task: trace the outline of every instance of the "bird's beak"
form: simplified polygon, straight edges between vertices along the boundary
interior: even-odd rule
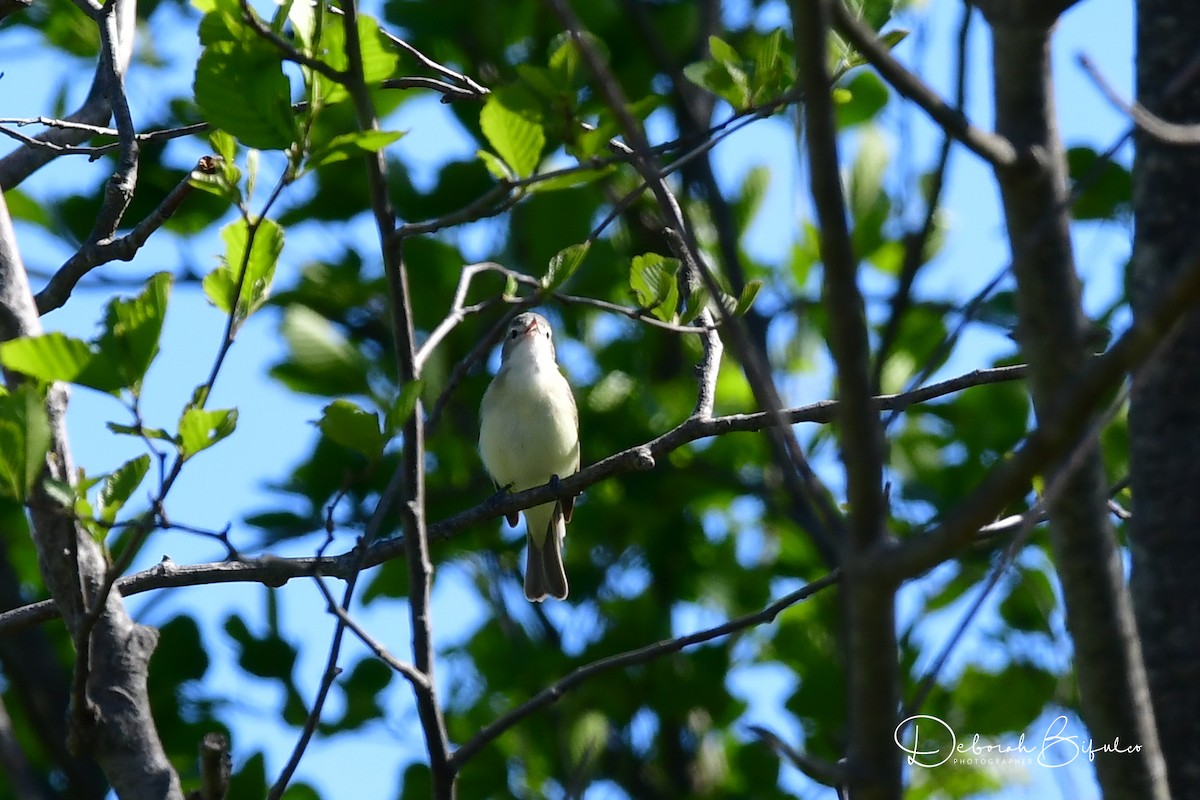
[[[527,325],[522,333],[522,336],[526,336],[535,331],[536,331],[539,326],[539,322],[537,319],[533,319]]]

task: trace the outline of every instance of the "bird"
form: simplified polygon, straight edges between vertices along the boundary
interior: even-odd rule
[[[577,406],[570,386],[557,364],[551,324],[540,314],[527,312],[516,315],[506,330],[501,351],[501,366],[484,394],[480,409],[479,453],[485,469],[500,490],[518,492],[558,480],[579,471],[580,449]],[[568,584],[561,554],[568,521],[573,517],[574,500],[573,496],[525,509],[527,551],[524,591],[529,602],[541,602],[549,596],[561,600],[568,596]],[[509,526],[517,525],[517,512],[506,515]]]

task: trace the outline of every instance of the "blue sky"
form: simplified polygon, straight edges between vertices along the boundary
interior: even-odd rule
[[[311,445],[322,402],[290,393],[265,377],[266,368],[282,354],[276,315],[268,309],[246,324],[220,376],[210,406],[240,408],[237,434],[188,464],[167,505],[173,519],[217,530],[232,521],[235,537],[254,538],[240,524],[241,517],[278,501],[263,485],[282,478]],[[235,699],[227,720],[237,728],[236,760],[262,749],[268,753],[268,775],[277,773],[294,742],[294,731],[272,721],[282,698],[274,685],[248,677],[235,668],[235,650],[219,626],[230,613],[242,614],[254,627],[264,621],[264,587],[228,584],[141,596],[130,604],[142,620],[153,624],[185,611],[201,619],[213,664],[208,684]],[[1103,149],[1125,129],[1125,120],[1108,106],[1074,60],[1081,51],[1091,55],[1118,90],[1128,97],[1132,81],[1132,8],[1114,0],[1093,0],[1068,13],[1057,30],[1054,53],[1063,141]],[[1002,214],[989,168],[960,148],[953,156],[947,193],[949,232],[944,250],[922,277],[917,291],[963,301],[1007,263]],[[297,776],[322,786],[325,798],[391,798],[404,763],[423,751],[406,685],[397,680],[388,696],[388,721],[311,746]],[[769,263],[786,258],[797,223],[811,216],[804,176],[795,166],[793,128],[778,119],[755,124],[729,138],[713,151],[720,182],[730,189],[756,164],[772,168],[771,191],[746,241],[754,256]],[[175,291],[159,358],[146,383],[145,411],[150,424],[172,424],[195,385],[203,380],[220,341],[223,319],[193,286]],[[32,37],[3,31],[0,44],[8,55],[0,85],[0,115],[47,115],[60,76],[87,74],[59,57],[38,54]],[[442,105],[431,98],[407,103],[389,125],[409,132],[394,148],[401,157],[428,166],[413,171],[415,182],[433,180],[436,163],[474,151]],[[75,459],[91,473],[108,471],[139,452],[135,443],[107,434],[104,421],[127,422],[118,403],[85,390],[75,390],[70,417]],[[960,3],[935,0],[901,22],[915,32],[896,52],[948,97],[952,71],[949,46],[958,22]],[[285,629],[301,646],[299,684],[310,699],[322,670],[333,622],[313,586],[297,581],[279,594]],[[1103,309],[1119,288],[1128,248],[1127,232],[1080,224],[1074,233],[1088,311]],[[140,276],[186,263],[199,267],[215,265],[220,243],[211,234],[188,241],[160,234],[130,263],[105,266],[108,276]],[[732,677],[731,688],[752,703],[747,722],[762,722],[797,740],[801,734],[781,711],[791,679],[758,668]],[[472,631],[482,618],[452,568],[441,571],[433,600],[438,642],[444,647]],[[893,105],[881,126],[892,153],[909,152],[920,169],[931,166],[941,137],[921,116]],[[47,328],[92,336],[109,291],[81,286],[67,307],[44,318]],[[978,125],[991,127],[987,26],[977,19],[971,40],[970,114]],[[104,165],[63,158],[21,187],[36,196],[58,195],[81,180],[100,181]],[[144,551],[143,568],[168,553],[176,562],[210,561],[223,555],[211,542],[181,532],[158,534]],[[364,625],[403,658],[408,652],[407,614],[398,602],[379,602],[358,613]],[[189,86],[190,74],[164,75],[135,65],[128,76],[135,120],[150,118],[155,110],[141,99]],[[336,251],[324,236],[311,232],[288,239],[277,277],[286,285],[302,263]],[[29,266],[47,272],[63,261],[69,248],[22,224],[17,232]],[[944,372],[958,372],[985,365],[1011,345],[1000,337],[977,336],[967,340]],[[828,375],[821,371],[788,382],[785,388],[791,402],[808,402],[828,395]],[[159,50],[196,51],[195,41],[159,25],[152,38]],[[365,242],[363,252],[372,252],[373,229],[366,220],[333,231],[335,239]],[[181,166],[206,150],[199,143],[179,143],[174,151]],[[682,614],[675,623],[682,631],[704,625],[705,614]],[[1063,777],[1041,775],[1024,796],[1034,797]],[[1072,796],[1087,797],[1090,781],[1086,773],[1073,779]],[[364,654],[357,642],[348,641],[342,663],[352,663]],[[762,12],[765,25],[784,19],[778,2]],[[288,545],[294,554],[312,553],[314,544],[307,540]],[[865,290],[883,295],[889,284],[868,278]],[[68,91],[69,106],[87,89],[82,79]],[[269,183],[276,162],[264,157],[262,183]],[[553,606],[550,617],[563,622],[571,613],[567,607]],[[958,653],[959,665],[980,642],[968,640]],[[484,227],[463,239],[468,248],[489,233]],[[336,716],[340,697],[334,691],[329,710]],[[851,137],[843,151],[852,158],[855,142]],[[611,795],[597,789],[591,800]],[[804,785],[793,773],[788,783]]]

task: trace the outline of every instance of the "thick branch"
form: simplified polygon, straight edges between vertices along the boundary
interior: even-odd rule
[[[792,4],[798,67],[805,87],[805,118],[812,194],[820,224],[824,303],[829,321],[829,344],[835,363],[840,396],[838,432],[850,510],[850,543],[845,559],[846,579],[842,607],[849,672],[846,687],[849,714],[846,780],[853,797],[868,800],[899,798],[901,788],[899,751],[891,740],[899,694],[894,600],[895,584],[857,571],[868,552],[885,540],[886,505],[882,486],[883,430],[871,400],[870,356],[865,308],[858,284],[858,272],[845,217],[827,51],[829,0],[800,0]]]
[[[836,419],[838,402],[831,400],[781,411],[778,416],[765,412],[705,418],[693,417],[651,441],[620,451],[561,481],[558,491],[550,484],[513,494],[496,497],[427,527],[431,541],[447,540],[467,528],[560,497],[574,496],[600,481],[630,471],[654,468],[656,461],[690,442],[713,436],[766,430],[776,424],[829,423]],[[179,565],[167,558],[153,567],[120,580],[116,586],[124,597],[160,589],[234,582],[254,582],[278,588],[294,578],[321,575],[345,579],[357,568],[357,548],[337,556],[285,558],[269,555],[254,558],[193,565]],[[876,411],[900,410],[972,387],[1023,379],[1026,369],[1021,365],[972,372],[901,395],[874,397]],[[0,613],[0,635],[56,618],[55,605],[47,600]],[[405,555],[405,545],[402,537],[371,543],[366,550],[364,569]]]
[[[985,9],[993,34],[994,89],[997,130],[1020,150],[1041,153],[1036,168],[1018,171],[997,169],[1017,285],[1018,339],[1030,369],[1030,384],[1036,415],[1043,429],[1062,423],[1063,387],[1078,376],[1088,356],[1089,324],[1083,312],[1070,235],[1066,160],[1055,117],[1050,51],[1051,20],[1042,25],[1044,11],[1024,2]],[[1156,733],[1146,677],[1119,545],[1106,509],[1107,483],[1097,436],[1086,443],[1077,468],[1060,460],[1072,448],[1078,431],[1064,452],[1056,453],[1042,470],[1051,481],[1065,473],[1063,491],[1049,502],[1050,539],[1063,591],[1067,626],[1074,643],[1082,715],[1096,740],[1135,739],[1143,749],[1125,760],[1105,759],[1097,762],[1097,775],[1107,798],[1164,798],[1168,796],[1163,760]],[[1081,416],[1089,419],[1097,406],[1092,404]]]
[[[108,593],[87,642],[76,642],[76,648],[90,650],[85,696],[86,712],[92,724],[76,732],[75,746],[94,755],[117,793],[126,800],[181,798],[178,778],[166,757],[153,722],[146,690],[148,663],[157,640],[156,631],[132,622],[118,593]],[[32,517],[34,541],[43,578],[71,633],[80,630],[97,588],[105,582],[106,558],[89,534],[60,512],[54,500],[40,487],[34,492]],[[0,341],[40,333],[40,325],[5,205],[0,199]],[[44,477],[70,482],[75,476],[65,430],[66,390],[52,387],[47,400],[53,439]],[[74,558],[63,558],[64,553],[74,554]]]

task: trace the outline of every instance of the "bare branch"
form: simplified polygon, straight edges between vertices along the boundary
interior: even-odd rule
[[[798,750],[787,743],[773,731],[761,725],[751,725],[747,727],[760,741],[777,755],[784,758],[804,775],[820,784],[833,787],[841,786],[845,779],[840,765],[832,764]]]
[[[692,417],[666,433],[646,443],[620,451],[560,481],[560,492],[549,484],[526,491],[490,499],[470,509],[429,526],[429,538],[434,541],[445,540],[474,525],[557,498],[578,494],[591,485],[623,472],[653,468],[656,460],[691,442],[712,436],[765,430],[775,424],[830,423],[837,417],[837,401],[831,400],[781,411],[778,416],[765,412],[722,416],[705,419]],[[346,579],[354,572],[358,548],[337,556],[284,558],[271,555],[195,565],[179,565],[168,559],[144,571],[123,578],[116,584],[124,597],[160,589],[234,582],[254,582],[277,588],[295,578],[319,575]],[[975,371],[904,394],[880,396],[874,399],[878,411],[902,409],[973,387],[1024,379],[1024,365]],[[0,634],[51,620],[57,615],[53,602],[43,601],[0,613]],[[405,555],[404,538],[374,541],[378,527],[373,524],[367,531],[368,546],[363,567],[368,568]],[[985,522],[980,527],[986,532],[1003,523]],[[385,490],[384,497],[395,497],[395,491]]]
[[[596,675],[615,669],[646,663],[666,655],[754,626],[771,622],[783,611],[795,604],[838,582],[841,576],[835,571],[784,596],[758,611],[696,633],[660,642],[605,658],[576,669],[516,708],[495,720],[464,745],[456,750],[451,757],[451,766],[457,771],[484,747],[503,733],[534,712],[559,700],[563,695]]]
[[[300,51],[290,41],[276,33],[260,18],[255,10],[249,5],[248,0],[240,0],[243,21],[253,30],[256,35],[273,45],[280,53],[284,59],[306,67],[337,83],[345,84],[348,74],[334,68],[327,63]]]
[[[136,0],[115,0],[109,4],[109,14],[114,23],[115,35],[112,42],[114,49],[112,64],[106,64],[103,56],[97,66],[90,89],[81,106],[64,120],[89,125],[105,125],[113,115],[110,81],[112,73],[123,74],[132,57],[136,19]],[[47,149],[23,147],[0,159],[0,191],[6,191],[18,185],[39,168],[57,157],[57,153]],[[87,139],[90,134],[83,130],[65,128],[46,132],[36,138],[42,141],[68,146],[76,144]]]
[[[997,169],[1014,168],[1019,162],[1021,153],[1004,137],[977,128],[957,109],[951,107],[930,88],[921,78],[910,71],[893,56],[887,46],[880,41],[874,32],[846,8],[841,0],[831,3],[833,24],[897,91],[917,104],[944,130]]]
[[[64,305],[79,281],[93,269],[115,260],[130,261],[153,233],[163,226],[178,209],[191,192],[191,174],[183,178],[152,213],[136,225],[130,233],[115,239],[90,240],[58,269],[46,285],[35,297],[39,313],[43,315]],[[195,171],[204,174],[213,174],[216,170],[216,156],[207,156],[198,161]]]
[[[412,684],[415,690],[427,692],[430,688],[428,678],[411,665],[399,660],[389,652],[351,617],[346,609],[336,602],[319,574],[314,577],[320,591],[326,600],[328,609],[333,614],[353,633],[382,661]]]
[[[1200,124],[1191,124],[1175,123],[1165,120],[1151,112],[1139,103],[1130,103],[1124,100],[1106,80],[1092,60],[1087,55],[1080,53],[1076,60],[1092,79],[1100,91],[1112,105],[1130,117],[1139,128],[1154,137],[1166,143],[1178,145],[1200,145]]]
[[[448,762],[449,745],[447,729],[436,691],[435,663],[429,607],[433,573],[425,517],[425,430],[420,400],[404,425],[402,458],[390,483],[388,497],[381,497],[381,505],[397,495],[405,501],[400,508],[405,532],[404,540],[409,579],[409,605],[414,666],[429,682],[424,688],[414,684],[414,694],[428,753],[435,800],[452,800],[455,796],[455,775]],[[382,151],[364,157],[372,209],[379,236],[387,282],[392,332],[397,358],[397,377],[403,386],[421,380],[421,370],[418,362],[407,268],[403,256],[403,238],[397,235],[396,219],[387,191],[387,164]],[[378,116],[365,81],[361,44],[359,37],[357,2],[350,0],[344,4],[348,73],[347,88],[353,101],[360,130],[378,130]]]
[[[199,791],[199,800],[224,800],[228,792],[231,773],[231,758],[228,738],[223,734],[214,732],[203,735],[200,747],[200,759],[201,787]]]
[[[835,361],[840,400],[837,431],[845,471],[849,516],[849,547],[844,548],[847,577],[844,588],[843,618],[847,632],[845,647],[848,669],[846,687],[847,719],[846,782],[855,797],[882,799],[900,797],[900,757],[890,735],[898,702],[899,666],[896,655],[895,584],[866,577],[857,571],[870,552],[888,541],[885,528],[887,511],[882,482],[883,458],[883,429],[871,399],[870,353],[865,308],[858,284],[858,267],[847,227],[831,89],[832,77],[828,71],[829,5],[841,6],[841,0],[800,0],[792,3],[797,63],[805,90],[805,124],[812,195],[821,230],[820,248],[823,265],[823,297],[829,324],[828,342]]]
[[[1093,359],[1067,387],[1056,404],[1054,415],[1042,421],[1013,455],[993,469],[968,497],[929,534],[905,540],[876,565],[898,579],[914,577],[936,566],[963,546],[1001,510],[1024,495],[1032,478],[1057,456],[1068,451],[1087,429],[1090,413],[1104,396],[1120,384],[1130,369],[1142,363],[1172,331],[1182,316],[1193,308],[1200,299],[1200,244],[1199,240],[1172,273],[1174,277],[1151,310],[1137,319],[1106,353]]]

